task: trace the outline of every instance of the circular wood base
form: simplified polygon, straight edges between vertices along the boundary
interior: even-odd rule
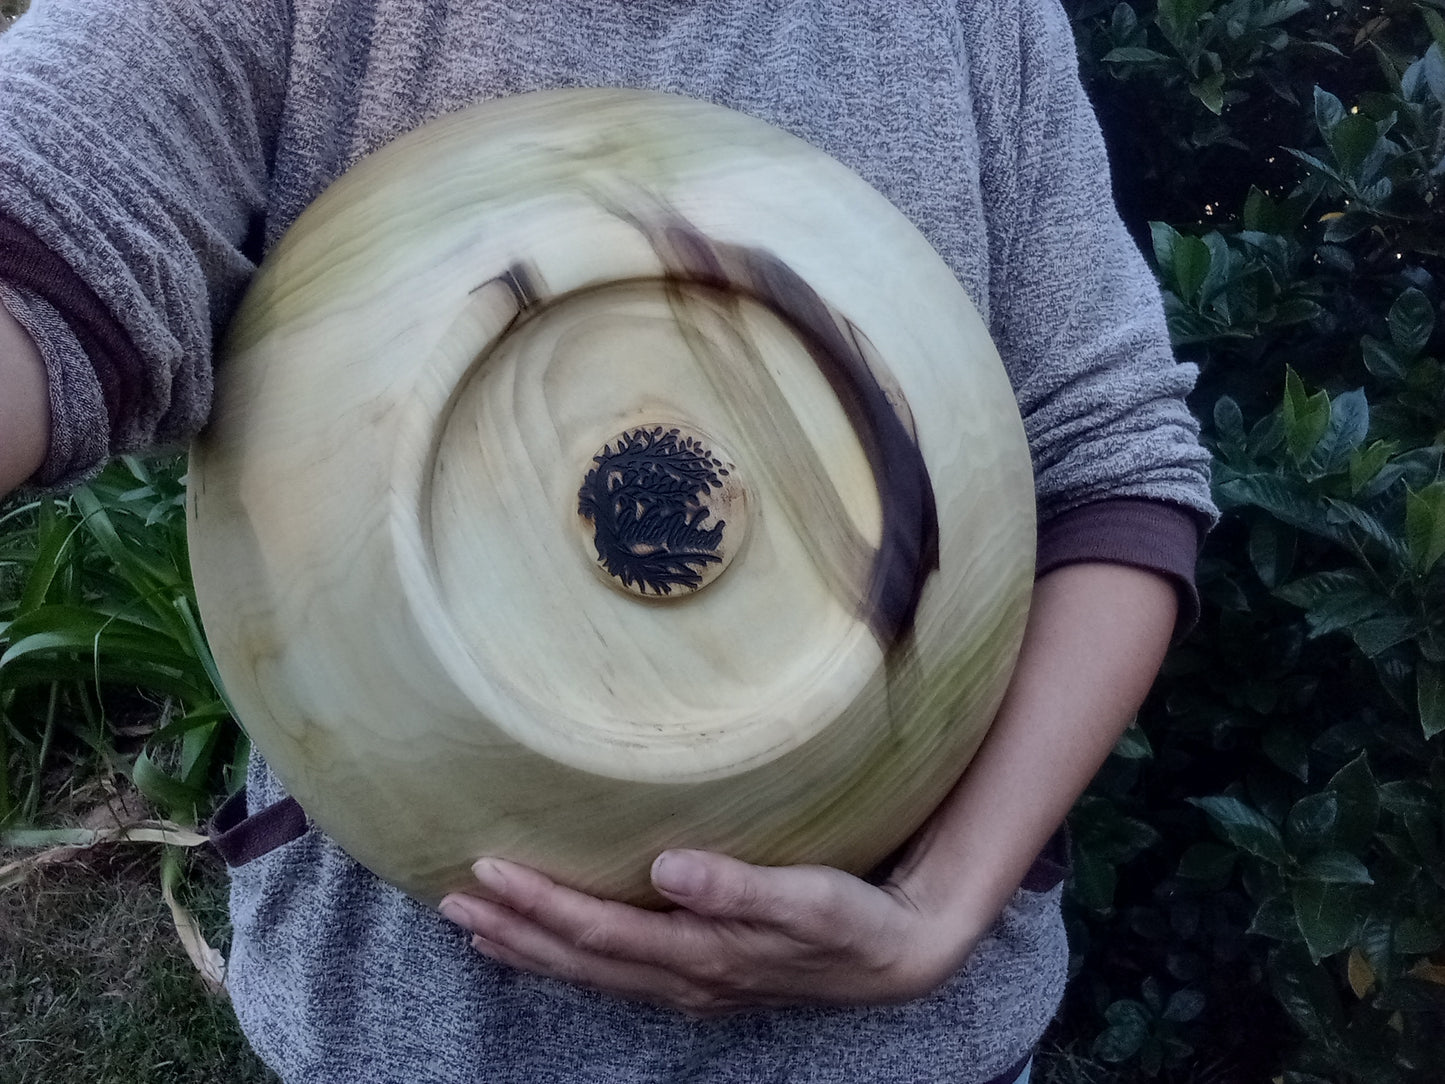
[[[230,331],[218,368],[215,420],[194,448],[191,473],[192,556],[203,617],[228,693],[261,752],[318,825],[378,874],[426,901],[470,885],[469,863],[484,854],[512,858],[590,892],[651,904],[650,859],[670,845],[712,848],[760,863],[824,862],[862,873],[899,846],[951,787],[980,741],[1010,677],[1031,591],[1034,526],[1030,461],[1010,387],[980,319],[948,269],[888,202],[827,156],[751,118],[685,99],[627,91],[566,91],[501,100],[435,121],[361,163],[309,208],[262,267]]]

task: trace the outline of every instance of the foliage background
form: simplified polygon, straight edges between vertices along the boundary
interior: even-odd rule
[[[1070,0],[1084,73],[1111,148],[1119,206],[1143,248],[1154,255],[1178,352],[1202,368],[1193,404],[1215,456],[1215,496],[1224,516],[1201,557],[1202,621],[1171,657],[1153,698],[1073,816],[1076,868],[1070,903],[1076,974],[1061,1033],[1129,1079],[1433,1082],[1445,1079],[1445,764],[1439,735],[1445,724],[1445,493],[1440,474],[1445,385],[1439,356],[1445,155],[1445,23],[1437,4],[1304,0]]]
[[[1075,978],[1042,1072],[1047,1080],[1426,1084],[1445,1080],[1445,483],[1442,476],[1445,120],[1445,0],[1065,0],[1078,34],[1081,62],[1111,150],[1119,209],[1159,272],[1178,352],[1202,369],[1194,404],[1215,457],[1215,494],[1224,516],[1201,556],[1202,621],[1170,657],[1164,680],[1072,818],[1076,871],[1068,900]],[[21,829],[114,792],[120,778],[171,820],[194,821],[231,785],[245,748],[215,690],[186,569],[180,465],[127,460],[72,495],[11,502],[0,517],[0,830],[12,844]],[[37,1018],[31,977],[12,967],[0,996]],[[162,868],[173,884],[180,859],[169,853]]]

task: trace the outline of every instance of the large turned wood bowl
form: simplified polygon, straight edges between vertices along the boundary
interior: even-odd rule
[[[865,182],[823,153],[752,118],[683,98],[628,91],[567,91],[517,96],[437,119],[359,163],[301,216],[260,270],[222,346],[213,421],[194,448],[190,479],[192,559],[204,622],[230,699],[259,750],[319,827],[378,875],[426,902],[468,886],[476,857],[505,856],[594,894],[654,905],[648,866],[668,846],[706,847],[764,864],[821,862],[864,874],[907,839],[945,796],[979,745],[1011,677],[1031,591],[1035,529],[1031,466],[1011,387],[979,316],[949,269],[908,221]]]

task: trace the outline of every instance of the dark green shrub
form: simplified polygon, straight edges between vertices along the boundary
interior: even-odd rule
[[[1177,348],[1202,368],[1195,404],[1215,456],[1215,493],[1224,517],[1201,557],[1202,622],[1171,658],[1155,696],[1074,816],[1078,870],[1071,894],[1077,977],[1062,1032],[1131,1079],[1429,1082],[1445,1079],[1445,743],[1445,485],[1441,468],[1445,407],[1441,308],[1445,247],[1445,27],[1437,5],[1271,0],[1173,0],[1135,4],[1072,2],[1083,64],[1120,177],[1120,208],[1157,264]]]

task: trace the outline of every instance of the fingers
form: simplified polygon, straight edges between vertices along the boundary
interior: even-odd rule
[[[694,913],[716,919],[730,919],[770,926],[810,939],[828,940],[841,904],[842,875],[822,867],[765,867],[752,865],[715,853],[675,849],[661,854],[652,866],[652,882],[659,892]]]
[[[700,1016],[759,1006],[807,1003],[886,1002],[909,996],[918,983],[906,957],[921,943],[912,928],[918,917],[881,890],[835,870],[818,867],[761,868],[707,852],[671,851],[659,857],[652,874],[659,889],[683,907],[669,912],[649,911],[571,890],[530,869],[490,858],[475,865],[479,895],[452,895],[441,903],[444,915],[475,933],[477,950],[514,966],[629,998],[663,1004]]]
[[[448,896],[441,906],[445,916],[473,933],[472,948],[511,966],[618,996],[672,1008],[694,1017],[712,1017],[750,1008],[788,1003],[794,999],[755,989],[758,975],[751,967],[728,960],[716,945],[712,954],[688,951],[668,953],[646,939],[644,922],[619,939],[574,899],[558,908],[545,891],[528,901],[531,914],[522,914],[499,902],[462,895]],[[541,875],[507,866],[505,872],[514,892],[528,875],[546,881]],[[594,904],[597,912],[637,910],[583,896],[581,902]],[[633,917],[667,923],[668,916],[642,911]],[[620,955],[611,957],[585,946],[595,943]],[[544,918],[564,927],[565,932],[557,932],[542,923]],[[579,895],[552,885],[557,894]],[[525,888],[517,896],[528,898]]]
[[[613,901],[599,899],[555,883],[539,872],[507,862],[483,858],[473,870],[484,893],[513,912],[546,929],[583,952],[605,957],[672,966],[699,954],[702,947],[694,942],[697,931],[685,929],[677,916],[650,911]]]
[[[450,898],[444,908],[448,917],[473,932],[472,948],[509,966],[629,999],[670,1007],[695,1016],[712,1016],[735,1010],[741,1006],[680,976],[648,964],[605,957],[580,949],[541,926],[496,903],[468,897]]]

